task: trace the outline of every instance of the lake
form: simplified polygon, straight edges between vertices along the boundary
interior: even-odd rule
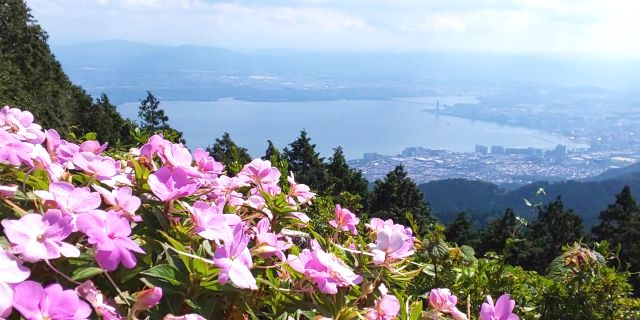
[[[407,146],[417,146],[463,152],[472,152],[476,144],[491,145],[502,145],[506,147],[535,147],[549,149],[563,143],[570,148],[585,147],[567,138],[535,130],[441,115],[424,110],[434,109],[437,100],[442,108],[457,103],[472,103],[476,100],[471,97],[423,97],[397,100],[351,100],[296,102],[251,102],[228,99],[207,102],[189,101],[162,101],[160,106],[169,117],[169,125],[183,132],[189,148],[209,146],[225,132],[229,132],[233,140],[239,145],[247,148],[253,157],[263,156],[268,139],[272,140],[277,147],[282,148],[299,136],[300,130],[305,129],[322,156],[331,157],[333,147],[342,146],[348,159],[362,158],[364,152],[374,152],[393,155],[398,154]],[[129,102],[117,107],[123,116],[133,119],[137,119],[138,102]]]

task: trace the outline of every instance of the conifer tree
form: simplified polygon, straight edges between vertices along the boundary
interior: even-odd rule
[[[345,158],[342,147],[338,147],[334,149],[334,153],[327,167],[330,184],[330,188],[334,196],[339,196],[342,192],[347,192],[353,195],[359,195],[363,200],[366,196],[368,191],[368,184],[367,180],[363,178],[361,171],[353,169],[349,167]]]
[[[539,207],[537,220],[533,222],[527,232],[525,241],[520,249],[516,263],[522,266],[526,269],[540,272],[544,272],[551,261],[562,253],[562,247],[568,244],[570,245],[584,237],[583,225],[581,217],[575,214],[571,209],[565,210],[562,200],[558,197],[555,201],[551,202],[544,207]]]
[[[593,228],[594,240],[599,241],[607,240],[611,248],[621,247],[618,256],[621,268],[636,273],[640,270],[640,209],[632,195],[629,187],[625,186],[620,194],[616,194],[616,202],[608,206],[607,209],[601,212],[599,217],[600,223]],[[640,293],[640,277],[634,275],[631,279],[636,294]]]
[[[447,226],[444,232],[445,237],[448,241],[453,242],[459,245],[469,245],[473,247],[476,242],[476,235],[472,228],[472,223],[468,215],[464,212],[460,212],[452,223]]]
[[[240,147],[231,139],[229,133],[225,132],[221,138],[216,138],[214,145],[206,148],[209,153],[215,160],[223,163],[226,167],[227,174],[234,175],[239,172],[244,164],[248,163],[252,160],[246,148]]]
[[[284,149],[283,152],[289,164],[289,170],[294,172],[297,182],[307,184],[311,189],[320,191],[326,189],[328,185],[328,176],[326,166],[319,154],[315,149],[316,145],[311,143],[306,131],[302,130],[299,137],[289,145],[289,147]]]
[[[480,256],[481,256],[490,251],[499,253],[503,253],[504,251],[507,239],[520,237],[522,234],[521,230],[517,230],[518,225],[516,214],[512,208],[507,208],[505,212],[501,217],[491,221],[485,230],[481,231],[480,238],[480,243],[476,249]]]
[[[154,133],[163,129],[167,125],[168,119],[163,110],[159,108],[160,101],[149,91],[147,91],[147,97],[140,102],[139,110],[138,115],[140,119],[140,127],[143,129]]]
[[[403,166],[399,165],[382,180],[377,180],[370,197],[368,209],[371,216],[383,219],[392,219],[396,223],[410,225],[406,217],[406,213],[410,213],[414,218],[421,230],[425,230],[429,225],[435,221],[426,202],[422,193],[417,186],[408,176]]]

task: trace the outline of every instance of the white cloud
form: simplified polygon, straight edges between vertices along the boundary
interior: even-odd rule
[[[182,44],[187,43],[212,46],[249,48],[289,48],[331,50],[388,50],[401,51],[436,50],[547,53],[603,54],[631,56],[640,56],[640,1],[610,0],[480,0],[279,0],[217,1],[195,0],[27,0],[36,17],[49,33],[53,42],[70,42],[91,40],[120,39],[169,44]]]

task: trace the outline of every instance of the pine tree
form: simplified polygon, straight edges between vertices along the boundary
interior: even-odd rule
[[[551,261],[562,253],[562,246],[569,244],[570,245],[584,237],[582,219],[571,210],[566,210],[559,196],[555,201],[551,202],[545,207],[539,208],[537,220],[533,222],[527,232],[525,241],[520,249],[516,263],[529,270],[533,270],[541,273],[545,271],[548,265]]]
[[[216,138],[214,145],[206,148],[209,153],[215,160],[223,163],[226,167],[227,174],[231,175],[235,175],[242,169],[243,165],[251,161],[251,157],[246,148],[239,147],[230,137],[229,133],[225,132],[221,138]]]
[[[394,222],[409,226],[409,222],[406,217],[406,213],[410,213],[414,218],[421,230],[426,230],[430,224],[435,221],[426,202],[422,193],[417,186],[408,176],[402,165],[399,165],[392,171],[388,173],[384,180],[377,180],[370,196],[368,208],[371,216],[386,219],[393,219]]]
[[[367,180],[363,178],[361,171],[350,168],[344,156],[343,150],[340,146],[334,149],[334,153],[327,167],[331,191],[334,196],[337,197],[343,192],[347,192],[353,195],[358,195],[362,199],[366,198],[368,191],[368,184]]]
[[[168,116],[165,115],[164,110],[159,108],[160,101],[149,91],[147,91],[147,97],[139,102],[140,103],[138,115],[140,119],[140,127],[145,130],[154,133],[161,130],[166,127],[168,120]]]
[[[268,146],[266,150],[265,149],[265,154],[262,158],[262,160],[271,160],[271,159],[274,155],[278,155],[279,157],[280,153],[279,150],[276,148],[271,140],[267,140],[268,144]]]
[[[296,140],[289,144],[290,149],[286,147],[283,152],[289,164],[289,170],[294,172],[297,182],[307,184],[311,189],[321,191],[326,189],[328,185],[328,176],[326,166],[324,163],[324,158],[320,157],[319,153],[315,151],[316,144],[311,144],[310,139],[307,135],[306,131],[302,130],[300,135]]]
[[[503,253],[504,251],[507,239],[520,237],[522,233],[517,230],[518,225],[516,214],[512,208],[507,208],[505,212],[501,217],[490,222],[486,229],[480,232],[480,242],[476,248],[479,255],[483,255],[490,251],[499,253]]]
[[[473,247],[477,241],[477,237],[475,233],[472,228],[472,223],[468,215],[464,212],[460,212],[452,223],[447,226],[444,232],[445,237],[448,241],[453,242],[459,245],[469,245]]]
[[[625,186],[620,194],[616,194],[616,202],[608,206],[607,209],[601,212],[599,217],[600,223],[593,228],[594,240],[601,241],[606,240],[612,248],[621,247],[618,256],[621,267],[631,272],[636,273],[640,271],[640,209],[632,195],[629,187]],[[640,293],[640,279],[636,274],[631,278],[636,294]]]

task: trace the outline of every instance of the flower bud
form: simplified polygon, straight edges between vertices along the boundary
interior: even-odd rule
[[[154,287],[152,288],[137,292],[136,295],[136,301],[133,307],[134,310],[138,311],[147,310],[157,305],[161,299],[163,294],[161,287]]]

